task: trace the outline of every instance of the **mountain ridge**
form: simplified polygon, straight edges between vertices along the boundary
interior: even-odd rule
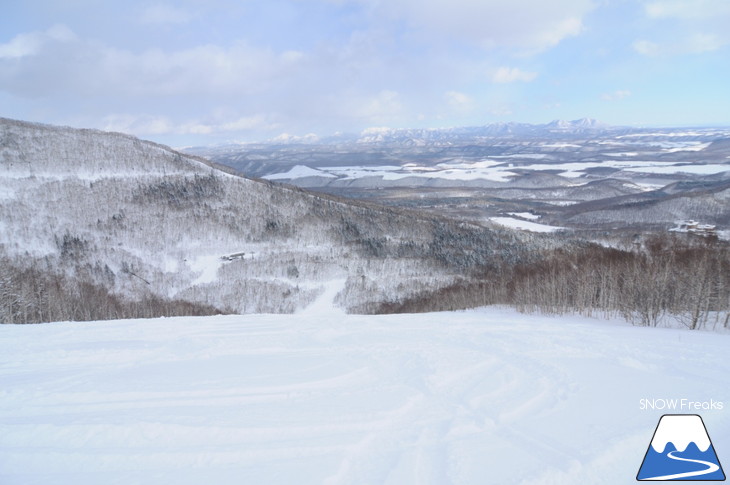
[[[382,303],[414,296],[425,289],[449,285],[478,268],[498,265],[505,259],[523,260],[538,239],[511,231],[468,224],[362,202],[351,203],[336,197],[319,195],[222,171],[210,162],[126,135],[0,119],[0,174],[4,187],[0,200],[0,257],[21,273],[32,269],[101,288],[116,297],[140,301],[150,298],[172,298],[229,312],[296,312],[308,307],[333,279],[345,282],[335,298],[337,304],[350,312],[375,312]]]
[[[267,140],[238,143],[227,143],[203,147],[184,147],[183,151],[191,153],[201,150],[209,151],[235,147],[247,147],[263,145],[300,146],[323,145],[376,144],[410,141],[411,145],[427,145],[431,143],[454,141],[462,141],[470,137],[487,137],[526,136],[535,137],[559,135],[581,135],[605,132],[627,133],[642,132],[641,128],[611,125],[591,118],[582,118],[574,120],[555,120],[545,123],[501,122],[488,123],[483,125],[474,125],[434,128],[406,128],[372,127],[362,130],[358,133],[340,133],[322,136],[311,133],[301,136],[285,133]]]

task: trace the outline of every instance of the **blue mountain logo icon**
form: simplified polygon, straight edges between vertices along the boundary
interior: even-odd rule
[[[639,481],[724,481],[726,477],[717,456],[702,419],[699,415],[678,415],[668,414],[661,417],[636,478]]]

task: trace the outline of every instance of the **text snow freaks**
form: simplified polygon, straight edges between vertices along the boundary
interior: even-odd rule
[[[639,402],[640,410],[665,410],[686,412],[716,410],[723,410],[724,404],[722,401],[716,401],[711,399],[710,401],[696,401],[684,398],[680,399],[669,399],[661,398],[655,399],[651,398],[642,398]]]

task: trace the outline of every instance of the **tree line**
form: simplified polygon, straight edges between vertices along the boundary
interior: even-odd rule
[[[346,307],[360,313],[396,313],[458,310],[493,304],[510,305],[521,311],[554,314],[575,313],[623,318],[637,325],[657,326],[670,317],[690,329],[730,327],[730,244],[722,241],[677,235],[650,236],[639,245],[625,249],[584,242],[576,243],[534,245],[530,257],[511,258],[495,243],[452,234],[450,239],[435,238],[431,244],[406,251],[397,244],[387,250],[398,254],[361,255],[350,261],[348,284],[339,301]],[[253,312],[261,303],[261,293],[283,301],[265,306],[293,312],[302,302],[314,298],[314,294],[288,294],[281,288],[253,286],[249,283],[235,286],[240,289],[222,300],[225,306],[215,306],[185,291],[180,298],[167,298],[149,288],[149,283],[123,265],[122,274],[115,275],[108,267],[81,264],[76,254],[86,246],[83,240],[65,234],[56,241],[62,253],[71,255],[56,262],[39,259],[22,262],[5,257],[0,258],[0,323],[27,323],[230,313],[235,303],[244,300]],[[314,274],[327,262],[315,258],[310,261],[292,257],[285,262],[287,278],[298,281],[301,273],[316,281],[327,276]],[[445,265],[463,269],[463,276],[445,280],[434,275],[424,280],[422,258],[432,260],[435,268]],[[501,256],[488,261],[482,251],[464,252],[470,258],[454,260],[450,251],[468,244],[493,247]],[[133,293],[114,291],[116,278],[130,274],[141,279],[135,286],[142,289]],[[376,275],[399,276],[383,282]],[[210,290],[226,293],[221,283]],[[439,253],[433,248],[438,242],[444,246]],[[369,240],[357,233],[355,241]],[[248,266],[260,264],[246,261],[240,264]],[[229,270],[241,271],[240,265]],[[68,262],[73,268],[63,269]]]
[[[197,316],[219,314],[225,312],[211,306],[177,299],[168,299],[149,292],[141,295],[137,298],[126,298],[110,292],[106,285],[93,281],[89,278],[75,277],[50,271],[37,261],[25,267],[15,264],[7,258],[1,258],[0,263],[0,323],[36,323],[56,321],[85,321],[128,318],[151,318],[163,316]]]
[[[521,311],[554,314],[576,313],[609,317],[621,317],[636,325],[657,326],[667,318],[674,318],[690,329],[724,326],[730,327],[730,244],[714,239],[689,238],[684,236],[662,235],[649,237],[641,246],[627,250],[588,244],[568,249],[551,249],[540,258],[527,264],[506,265],[484,272],[477,278],[465,278],[451,285],[407,300],[387,302],[378,307],[374,313],[415,312],[464,309],[493,304],[511,305]]]

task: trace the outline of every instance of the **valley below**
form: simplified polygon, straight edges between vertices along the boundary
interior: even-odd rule
[[[505,124],[471,128],[434,130],[370,130],[357,136],[326,139],[318,141],[221,146],[189,150],[249,175],[349,198],[421,210],[479,223],[490,222],[537,231],[568,229],[597,234],[608,232],[632,234],[670,229],[683,219],[716,226],[722,237],[730,237],[730,128],[646,129],[611,127],[589,119],[539,125]]]

